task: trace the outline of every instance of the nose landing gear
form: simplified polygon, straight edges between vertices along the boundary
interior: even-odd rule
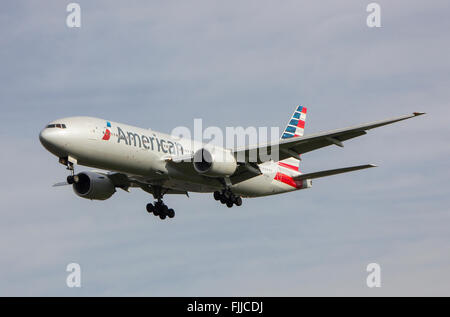
[[[242,198],[239,196],[234,195],[231,191],[232,190],[224,190],[220,192],[219,191],[215,191],[213,195],[215,200],[219,201],[223,204],[225,204],[230,208],[234,206],[232,205],[241,206],[242,204]]]
[[[79,176],[75,175],[74,163],[70,161],[68,157],[63,157],[65,158],[59,158],[59,163],[60,163],[66,166],[66,169],[70,171],[70,175],[68,176],[67,177],[67,183],[71,185],[78,182],[78,177]]]

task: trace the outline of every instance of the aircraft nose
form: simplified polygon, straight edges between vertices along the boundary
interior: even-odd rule
[[[52,144],[52,139],[51,134],[49,130],[49,129],[46,128],[42,130],[39,135],[39,139],[42,145],[47,148],[49,146]]]
[[[43,129],[39,134],[39,139],[42,145],[46,140],[46,136],[45,129]]]
[[[41,143],[48,151],[53,145],[54,147],[55,139],[54,131],[50,131],[50,129],[46,129],[48,128],[44,129],[39,134],[39,141],[41,141]]]
[[[64,155],[66,151],[65,150],[65,143],[64,138],[65,140],[63,133],[59,129],[51,128],[45,128],[40,132],[39,136],[39,139],[42,145],[49,151],[55,154],[56,155]]]

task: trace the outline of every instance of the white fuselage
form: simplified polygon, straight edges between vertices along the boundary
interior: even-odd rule
[[[40,139],[44,147],[59,158],[67,157],[75,163],[86,166],[123,173],[134,177],[148,183],[157,183],[167,188],[191,192],[213,192],[223,188],[223,183],[214,178],[199,174],[192,168],[178,168],[176,163],[168,164],[167,158],[191,154],[205,146],[205,144],[188,139],[179,138],[148,129],[144,129],[124,124],[91,117],[71,117],[54,121],[49,124],[64,124],[65,128],[44,128],[40,134]],[[262,174],[236,184],[232,185],[231,190],[238,195],[245,197],[253,197],[269,195],[296,190],[296,187],[276,179],[277,173],[294,176],[289,169],[284,170],[277,162],[270,161],[259,165]]]

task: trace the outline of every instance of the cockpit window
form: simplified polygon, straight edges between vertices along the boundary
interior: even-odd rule
[[[66,125],[64,124],[50,124],[45,128],[60,128],[65,129],[66,127]]]

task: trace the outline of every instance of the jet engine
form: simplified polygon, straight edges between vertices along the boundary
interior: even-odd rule
[[[69,176],[68,179],[69,184],[72,183],[74,192],[79,196],[83,198],[94,200],[105,200],[111,197],[115,192],[115,187],[111,180],[106,176],[98,173],[90,172],[82,172],[74,176]]]
[[[223,149],[219,149],[215,148],[209,149],[202,148],[194,154],[194,168],[197,172],[206,176],[213,177],[226,177],[230,176],[235,173],[237,167],[237,163],[235,158],[233,154],[229,151]]]

